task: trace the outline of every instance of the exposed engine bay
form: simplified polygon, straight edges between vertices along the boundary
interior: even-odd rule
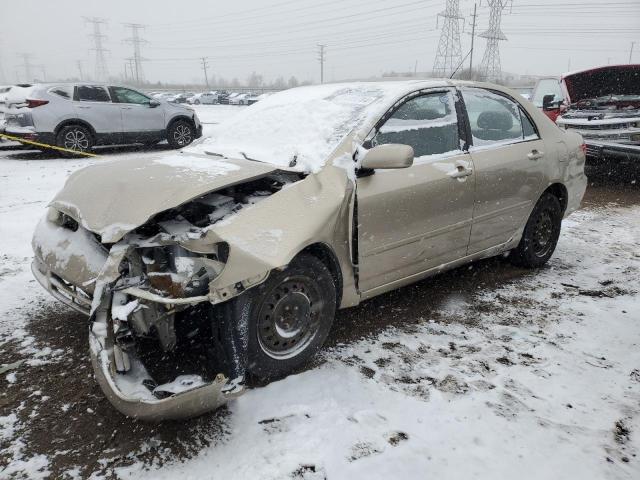
[[[38,228],[47,230],[43,236],[49,238],[54,230],[59,243],[34,245],[35,254],[34,273],[41,283],[56,281],[62,292],[67,284],[49,270],[62,260],[52,257],[60,242],[74,242],[74,251],[83,250],[83,261],[94,257],[93,265],[105,262],[92,282],[83,281],[85,292],[68,289],[66,303],[93,297],[91,312],[76,302],[76,309],[91,315],[90,346],[98,380],[114,405],[127,415],[150,420],[192,416],[216,408],[228,398],[243,392],[233,380],[244,375],[241,359],[242,332],[222,322],[216,312],[216,304],[226,301],[264,280],[267,275],[231,286],[214,296],[210,285],[224,270],[229,254],[229,245],[225,242],[209,244],[203,240],[209,230],[231,219],[240,211],[251,207],[303,178],[304,174],[281,171],[275,171],[256,179],[203,195],[177,207],[161,212],[114,244],[100,243],[100,236],[87,231],[73,217],[58,211],[50,211]]]

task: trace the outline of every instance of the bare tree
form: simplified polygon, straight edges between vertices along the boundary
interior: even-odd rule
[[[288,81],[287,84],[289,88],[294,88],[298,86],[299,86],[299,82],[297,78],[295,76],[291,76]]]

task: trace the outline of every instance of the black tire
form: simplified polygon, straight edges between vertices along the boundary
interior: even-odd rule
[[[170,146],[175,149],[186,147],[196,139],[196,130],[192,123],[186,120],[182,120],[177,120],[171,123],[167,131],[167,140]]]
[[[88,152],[94,147],[94,139],[89,129],[81,125],[69,125],[61,128],[56,137],[56,144],[58,147],[79,152]],[[58,151],[63,157],[74,157],[74,153],[68,152]]]
[[[536,204],[528,220],[519,244],[510,254],[509,259],[515,265],[528,268],[538,268],[545,264],[550,258],[554,252],[560,235],[563,210],[559,200],[556,196],[550,193],[544,193]]]
[[[194,104],[199,105],[201,103],[200,100],[196,100],[195,99]]]
[[[283,377],[295,371],[307,362],[322,346],[331,328],[336,309],[336,287],[328,268],[316,257],[306,254],[301,254],[295,258],[287,268],[281,271],[272,271],[265,282],[229,302],[223,314],[225,322],[230,322],[236,325],[244,318],[247,329],[247,372],[251,379],[264,381]]]

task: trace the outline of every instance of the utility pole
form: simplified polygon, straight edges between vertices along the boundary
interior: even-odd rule
[[[39,67],[41,71],[43,78],[42,80],[45,82],[47,81],[46,70],[45,66],[43,65],[39,65]]]
[[[89,50],[95,52],[95,81],[108,81],[108,70],[106,60],[106,54],[108,51],[103,44],[107,37],[101,31],[101,27],[107,23],[106,19],[95,17],[84,17],[86,23],[89,23],[93,25],[93,33],[88,36],[93,40],[94,47]]]
[[[510,2],[509,0],[488,0],[490,11],[489,26],[488,30],[479,35],[487,39],[487,46],[481,64],[481,76],[483,80],[495,81],[500,79],[502,75],[499,48],[499,42],[507,39],[501,29],[501,19],[503,11]]]
[[[469,65],[469,79],[471,80],[473,77],[473,59],[474,45],[475,33],[477,14],[477,3],[474,3],[474,10],[472,15],[473,19],[472,25],[471,40],[470,58]]]
[[[323,84],[324,82],[324,65],[326,57],[325,56],[325,51],[326,45],[324,44],[318,44],[319,51],[318,58],[318,59],[320,63],[320,83]]]
[[[143,30],[146,26],[141,24],[127,23],[129,24],[124,24],[125,28],[131,28],[131,36],[124,41],[133,45],[133,57],[132,57],[135,69],[135,80],[138,85],[144,78],[142,67],[142,63],[145,59],[141,56],[141,45],[148,42],[140,37],[140,30]]]
[[[445,10],[437,15],[437,18],[442,17],[444,18],[443,24],[433,68],[433,77],[448,77],[456,68],[461,62],[462,57],[461,52],[460,34],[459,21],[464,18],[460,15],[459,6],[459,0],[447,0]]]
[[[206,57],[201,57],[202,66],[204,73],[206,87],[209,88],[208,74],[207,71],[208,66]]]
[[[80,77],[80,81],[83,81],[84,79],[82,68],[82,62],[81,60],[77,60],[76,64],[77,64],[78,69]]]
[[[22,65],[25,73],[25,77],[24,82],[33,82],[34,80],[33,74],[32,72],[33,66],[31,62],[33,55],[29,53],[22,53],[17,55],[23,59],[23,63]]]
[[[632,62],[632,58],[635,42],[636,41],[632,41],[629,55],[629,59],[628,63],[631,64]]]

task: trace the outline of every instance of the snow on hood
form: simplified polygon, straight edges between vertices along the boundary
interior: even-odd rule
[[[116,242],[128,232],[143,224],[153,215],[178,206],[207,193],[265,175],[275,170],[272,165],[244,160],[223,160],[206,155],[177,153],[166,156],[140,158],[101,163],[79,170],[70,176],[63,188],[49,205],[77,219],[87,230],[100,234],[104,243]]]
[[[565,74],[562,78],[572,103],[585,99],[592,99],[605,96],[614,95],[640,95],[640,65],[613,65]]]
[[[378,113],[387,106],[392,95],[407,88],[406,82],[371,83],[362,82],[346,84],[333,84],[296,88],[272,95],[248,108],[228,121],[214,128],[211,138],[187,150],[201,152],[212,152],[236,158],[247,157],[281,167],[288,167],[296,157],[296,169],[301,171],[316,172],[320,170],[332,152],[351,131],[364,123],[370,116]]]

